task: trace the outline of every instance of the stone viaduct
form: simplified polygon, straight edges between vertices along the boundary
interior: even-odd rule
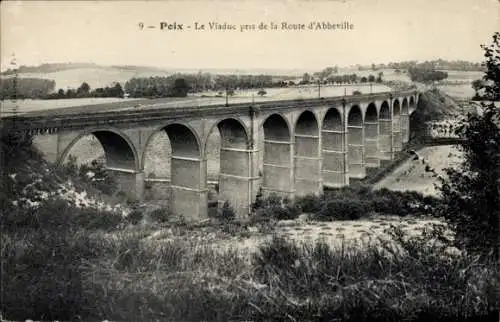
[[[178,108],[165,108],[154,106],[131,110],[90,113],[66,113],[62,110],[55,110],[49,115],[38,116],[27,114],[18,117],[16,128],[30,133],[36,137],[36,144],[48,160],[57,164],[62,164],[73,145],[86,135],[93,134],[100,142],[105,152],[107,169],[115,173],[123,190],[138,199],[143,199],[145,178],[144,173],[145,154],[152,137],[159,131],[165,131],[169,138],[172,152],[170,189],[172,193],[171,204],[172,210],[189,218],[202,218],[207,216],[208,200],[207,167],[206,149],[208,137],[212,131],[218,129],[221,137],[219,188],[220,200],[229,200],[240,216],[247,214],[260,187],[265,195],[274,193],[291,198],[312,193],[317,194],[322,192],[324,187],[338,187],[349,185],[349,178],[364,178],[367,167],[379,167],[381,160],[391,160],[409,139],[409,116],[415,109],[420,97],[417,91],[405,91],[327,98],[211,106]],[[260,165],[259,153],[263,153],[263,164]],[[264,140],[258,140],[263,133]]]

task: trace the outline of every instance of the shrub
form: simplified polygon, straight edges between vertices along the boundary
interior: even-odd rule
[[[310,194],[303,197],[300,197],[296,198],[295,203],[303,212],[308,213],[315,213],[321,210],[322,206],[324,203],[323,197],[312,194]]]
[[[254,209],[252,221],[272,220],[281,220],[296,219],[300,215],[302,211],[298,204],[292,202],[287,198],[281,197],[274,193],[273,193],[267,198],[259,197],[252,207]]]
[[[102,211],[91,208],[78,208],[70,205],[65,201],[57,199],[51,199],[46,202],[42,203],[39,208],[33,209],[23,209],[19,208],[8,211],[0,210],[0,220],[5,230],[28,229],[46,229],[54,231],[65,231],[69,229],[105,230],[108,231],[118,228],[123,221],[121,214]]]
[[[358,219],[367,215],[371,210],[370,203],[354,199],[339,199],[328,201],[317,214],[317,218],[325,220],[351,220]]]
[[[22,320],[29,318],[48,320],[75,320],[83,313],[89,314],[94,303],[89,300],[89,294],[93,294],[93,290],[89,288],[85,280],[87,269],[85,264],[101,256],[102,245],[88,238],[86,234],[82,234],[72,229],[54,231],[50,229],[32,230],[24,234],[20,232],[2,236],[2,259],[2,296],[1,311],[11,319]]]
[[[164,223],[168,222],[174,218],[174,214],[167,208],[160,208],[152,211],[149,215],[150,218],[155,222],[160,223]]]
[[[128,222],[133,225],[135,225],[142,221],[142,220],[144,217],[144,213],[141,211],[137,210],[133,210],[130,214],[127,215],[126,220]]]
[[[233,208],[230,204],[229,201],[225,201],[221,210],[217,212],[217,219],[222,222],[227,223],[232,221],[236,218],[236,214]]]

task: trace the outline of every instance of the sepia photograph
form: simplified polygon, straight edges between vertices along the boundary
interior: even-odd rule
[[[500,321],[500,0],[96,0],[9,0],[0,2],[0,321],[220,321],[445,322]]]

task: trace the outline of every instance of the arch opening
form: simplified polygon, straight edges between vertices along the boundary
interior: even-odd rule
[[[327,112],[324,118],[323,123],[322,129],[324,130],[339,131],[343,132],[344,130],[342,124],[342,118],[340,112],[335,108],[330,108]]]
[[[263,124],[264,136],[266,140],[285,141],[290,141],[290,130],[288,125],[285,119],[281,115],[273,114],[267,118]]]
[[[364,133],[363,118],[361,110],[359,106],[355,105],[351,107],[348,116],[348,134],[347,138],[348,144],[347,156],[348,162],[348,169],[349,177],[356,178],[362,178],[365,176],[364,143]]]
[[[362,126],[363,122],[363,119],[361,110],[359,106],[355,105],[350,110],[348,116],[348,127],[358,126]]]
[[[402,121],[401,112],[401,107],[399,99],[395,99],[393,103],[393,120],[392,124],[393,140],[393,152],[398,152],[402,150],[402,142],[401,125]]]
[[[381,106],[380,111],[380,119],[386,119],[390,120],[391,118],[391,114],[389,105],[387,101],[384,101]]]
[[[249,145],[249,137],[246,129],[242,123],[238,120],[233,118],[227,118],[217,122],[216,126],[217,130],[213,128],[207,139],[206,146],[206,152],[208,171],[208,187],[211,189],[209,195],[209,212],[213,212],[217,211],[218,205],[222,202],[228,201],[239,216],[248,215],[253,196],[249,185],[249,181],[251,176],[250,169],[250,157],[248,149]]]
[[[322,129],[321,151],[323,159],[322,164],[322,173],[323,185],[330,188],[341,187],[348,184],[348,178],[346,174],[347,170],[347,165],[344,152],[346,149],[346,132],[341,114],[338,109],[333,107],[328,110],[323,120]]]
[[[297,120],[295,128],[295,134],[308,135],[318,135],[318,124],[315,114],[310,111],[304,111],[299,117]]]
[[[390,107],[388,102],[384,101],[381,106],[380,111],[379,122],[378,120],[379,126],[379,158],[382,160],[390,160],[392,157],[392,119]]]
[[[131,142],[122,135],[114,131],[108,130],[96,130],[78,137],[70,143],[61,156],[61,164],[66,163],[70,156],[76,158],[77,164],[89,164],[93,161],[103,164],[108,168],[120,169],[132,171],[137,171],[138,165],[137,155]],[[70,152],[75,150],[76,154]]]
[[[293,149],[294,145],[290,136],[290,129],[286,120],[280,115],[276,114],[272,114],[263,123],[264,142],[263,157],[263,175],[262,186],[263,192],[267,195],[274,193],[283,197],[293,198]]]
[[[365,122],[377,122],[378,120],[377,109],[375,104],[374,103],[370,103],[367,108],[365,118]]]
[[[109,182],[97,187],[105,193],[113,193],[120,191],[131,198],[136,199],[142,198],[142,178],[138,178],[139,168],[139,162],[135,148],[128,138],[117,130],[107,129],[95,130],[81,135],[75,138],[66,148],[62,154],[58,164],[64,164],[73,161],[78,168],[84,165],[90,166],[91,172],[93,168],[96,173],[101,172],[99,168],[103,168],[111,178],[113,183],[110,187]]]
[[[409,111],[408,100],[409,99],[405,98],[403,100],[401,112],[402,115],[409,114]]]
[[[409,140],[409,112],[408,99],[404,98],[402,105],[401,114],[401,129],[402,143],[404,144],[408,142]]]
[[[295,189],[296,195],[303,196],[309,194],[319,194],[321,191],[321,156],[319,146],[319,128],[316,116],[310,111],[305,111],[298,117],[295,128]]]
[[[149,137],[146,143],[143,158],[144,169],[147,177],[146,182],[145,196],[170,208],[174,213],[190,218],[203,218],[207,216],[206,166],[201,154],[200,142],[195,132],[185,125],[177,123],[172,123],[161,128]]]
[[[367,108],[365,116],[364,131],[365,131],[364,136],[365,160],[366,167],[377,167],[380,165],[378,152],[379,148],[379,127],[377,111],[376,105],[374,103],[370,103]]]

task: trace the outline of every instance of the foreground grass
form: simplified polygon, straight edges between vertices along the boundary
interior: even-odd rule
[[[465,321],[473,317],[485,317],[498,309],[495,293],[499,285],[499,271],[494,261],[476,259],[466,254],[447,255],[442,244],[428,244],[435,236],[406,238],[397,228],[392,230],[393,241],[367,245],[362,249],[345,244],[335,249],[324,242],[300,244],[275,236],[252,253],[246,253],[232,249],[219,251],[203,242],[187,238],[161,242],[148,238],[149,231],[140,228],[98,229],[83,226],[72,228],[63,225],[37,226],[25,225],[2,235],[2,311],[5,318],[13,320],[27,319],[60,320],[95,320],[99,319],[135,321],[163,320],[170,321],[238,321],[243,320],[336,321]]]

